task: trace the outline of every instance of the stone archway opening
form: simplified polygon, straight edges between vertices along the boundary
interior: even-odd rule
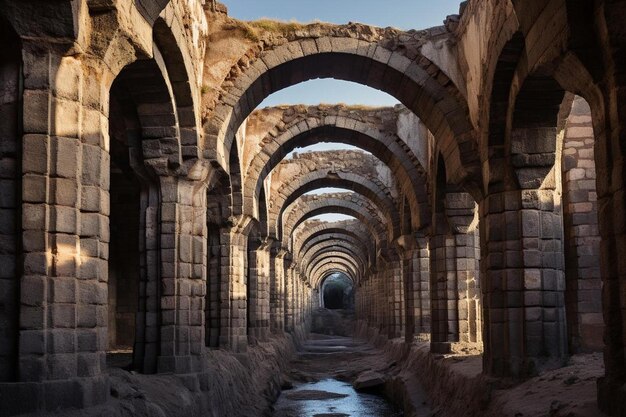
[[[110,90],[109,125],[110,180],[109,185],[110,210],[109,219],[108,301],[108,350],[107,361],[109,366],[135,369],[145,373],[157,372],[157,358],[159,354],[161,313],[161,294],[165,288],[161,282],[161,244],[160,240],[161,222],[161,190],[157,171],[159,166],[176,167],[179,162],[177,138],[178,127],[174,103],[162,69],[157,60],[142,60],[126,66],[115,79]],[[174,136],[163,139],[162,134]]]
[[[354,289],[352,281],[343,273],[338,272],[330,275],[323,281],[321,288],[321,303],[322,307],[332,310],[353,310],[355,301],[354,296]]]
[[[121,82],[117,81],[111,88],[109,133],[110,137],[110,209],[109,222],[108,299],[108,340],[107,361],[109,366],[120,367],[132,367],[132,356],[135,340],[137,312],[139,307],[139,291],[140,271],[139,256],[141,185],[135,173],[131,159],[131,149],[138,149],[140,137],[140,125],[135,112],[128,112],[131,106]]]

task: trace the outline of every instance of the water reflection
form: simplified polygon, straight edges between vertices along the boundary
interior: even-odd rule
[[[402,417],[403,413],[397,410],[382,397],[375,395],[356,392],[350,384],[333,379],[325,379],[318,382],[302,384],[291,390],[283,392],[275,405],[274,417],[395,417]],[[323,391],[330,393],[346,395],[340,398],[316,399],[293,399],[307,397],[303,391]],[[320,398],[319,392],[311,397]],[[303,395],[297,395],[298,391]]]

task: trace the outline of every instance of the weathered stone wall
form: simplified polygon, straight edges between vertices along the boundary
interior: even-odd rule
[[[563,215],[566,288],[566,300],[567,316],[570,339],[570,348],[573,352],[601,350],[603,345],[602,338],[603,319],[601,313],[602,307],[600,265],[600,239],[598,227],[598,220],[595,164],[593,147],[594,143],[592,121],[589,107],[586,101],[580,97],[576,97],[566,122],[563,144]]]

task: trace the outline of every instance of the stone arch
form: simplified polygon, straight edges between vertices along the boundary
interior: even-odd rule
[[[367,267],[366,259],[359,247],[347,241],[337,240],[329,242],[321,242],[311,248],[309,252],[302,255],[301,257],[301,261],[305,268],[305,269],[310,267],[316,258],[324,254],[331,252],[341,252],[353,258],[361,266],[358,268],[362,275]]]
[[[391,128],[380,129],[387,124],[384,120],[390,117],[384,112],[392,112],[393,109],[378,109],[383,115],[377,115],[374,109],[371,113],[372,120],[362,120],[350,113],[344,114],[341,108],[330,111],[320,106],[309,109],[313,113],[293,114],[278,134],[271,131],[259,142],[259,149],[249,165],[244,185],[245,203],[244,212],[254,216],[253,198],[257,199],[265,179],[287,154],[296,148],[326,141],[349,144],[371,153],[390,168],[398,186],[408,196],[412,211],[417,214],[414,217],[416,230],[427,225],[430,219],[425,174],[418,160],[406,143],[394,133],[390,133]],[[262,114],[264,110],[260,110],[258,114]]]
[[[367,267],[369,260],[369,254],[367,250],[359,240],[354,237],[354,236],[347,233],[340,233],[332,234],[326,233],[316,237],[316,238],[310,240],[307,244],[303,246],[301,252],[296,252],[297,256],[303,258],[315,247],[321,245],[337,244],[341,246],[347,244],[354,248],[359,248],[359,257],[363,265]]]
[[[349,270],[342,265],[330,263],[320,268],[316,276],[311,280],[311,284],[314,288],[318,288],[321,281],[327,276],[333,273],[339,272],[347,275],[349,279],[356,283],[355,277],[350,274]]]
[[[511,188],[514,176],[511,170],[511,166],[508,162],[508,154],[505,144],[505,138],[511,89],[511,84],[524,49],[524,38],[522,32],[516,32],[502,48],[501,55],[497,63],[493,77],[490,104],[488,111],[489,127],[482,158],[488,160],[487,166],[488,170],[487,178],[482,179],[486,194]]]
[[[19,325],[21,264],[20,260],[22,256],[21,240],[22,226],[20,205],[23,200],[28,201],[28,193],[22,196],[22,183],[36,180],[37,176],[31,174],[27,166],[22,168],[22,142],[21,138],[23,134],[22,97],[21,85],[23,84],[21,40],[9,22],[0,15],[0,42],[3,46],[0,50],[0,164],[3,168],[0,172],[0,231],[0,262],[2,266],[0,273],[0,335],[3,346],[0,353],[0,382],[9,382],[18,380]],[[27,193],[29,187],[23,187]],[[25,175],[22,180],[22,169]]]
[[[412,218],[411,208],[408,202],[408,199],[403,195],[400,199],[401,203],[400,216],[400,223],[401,221],[400,230],[400,235],[412,235],[412,227],[413,223]]]
[[[230,211],[232,216],[240,216],[243,212],[242,176],[238,149],[237,148],[237,144],[235,144],[231,149],[229,166],[231,171],[228,176],[230,184],[231,199],[230,204]]]
[[[439,140],[449,162],[451,176],[458,182],[466,181],[479,183],[480,166],[475,152],[476,146],[472,127],[469,121],[465,102],[455,85],[436,65],[420,54],[419,48],[410,48],[412,57],[406,57],[407,47],[399,47],[404,42],[393,33],[395,49],[390,49],[381,41],[373,42],[335,34],[334,37],[320,37],[313,39],[297,39],[266,51],[246,68],[231,72],[238,75],[226,80],[233,87],[224,87],[225,93],[205,126],[208,141],[216,144],[214,153],[208,155],[226,167],[227,160],[223,157],[228,154],[236,132],[243,121],[260,102],[271,93],[309,79],[329,77],[361,83],[384,91],[396,97],[419,117]]]
[[[293,186],[297,188],[288,194],[289,196],[284,202],[278,201],[281,206],[275,221],[276,229],[276,236],[282,236],[282,217],[285,210],[295,201],[300,197],[309,191],[325,187],[329,187],[344,188],[355,192],[372,201],[385,216],[385,221],[390,227],[390,235],[386,238],[390,241],[394,240],[399,234],[399,217],[395,203],[377,187],[377,184],[367,178],[357,175],[349,173],[338,173],[335,175],[328,175],[324,172],[318,172],[311,175],[314,178],[307,178],[301,181],[294,182]]]
[[[376,248],[373,242],[373,237],[369,232],[366,225],[359,221],[350,221],[348,222],[321,222],[317,225],[307,222],[303,229],[302,233],[298,234],[294,242],[293,249],[293,253],[297,254],[306,248],[317,239],[323,239],[332,238],[337,235],[351,239],[362,243],[367,248],[368,258],[370,262],[374,262],[376,257]]]
[[[359,281],[358,271],[353,267],[351,263],[347,261],[343,258],[335,256],[329,256],[320,260],[315,267],[311,272],[311,277],[316,277],[320,276],[323,271],[327,269],[327,267],[335,267],[339,265],[343,267],[348,271],[347,273],[352,277],[355,282]],[[316,281],[320,281],[317,278]]]
[[[324,308],[331,309],[354,309],[355,305],[355,288],[356,284],[352,278],[345,274],[336,272],[334,273],[325,273],[319,283],[319,305]]]
[[[133,350],[132,367],[147,373],[156,372],[160,340],[159,320],[147,319],[161,315],[161,265],[153,260],[159,259],[161,249],[159,232],[150,233],[148,228],[160,228],[159,208],[161,204],[162,176],[177,172],[181,166],[180,135],[175,100],[165,65],[158,48],[154,45],[154,59],[140,60],[128,65],[120,72],[111,86],[108,114],[110,143],[106,145],[110,150],[111,172],[110,190],[111,210],[109,221],[111,233],[109,267],[109,347],[119,351],[120,347]]]
[[[159,174],[164,174],[172,170],[177,170],[181,164],[180,134],[178,116],[174,97],[167,70],[161,54],[155,44],[154,49],[154,59],[139,60],[126,66],[118,75],[111,87],[111,94],[118,94],[124,105],[134,109],[140,124],[141,133],[141,154],[146,163]]]
[[[289,238],[289,245],[292,246],[292,232],[301,224],[306,220],[317,215],[327,213],[337,213],[350,215],[360,220],[367,225],[370,230],[377,238],[379,247],[386,246],[386,237],[385,224],[381,216],[373,205],[367,200],[353,193],[338,193],[311,197],[303,196],[291,205],[286,219],[284,222],[282,241],[286,241],[285,237]],[[362,211],[365,207],[367,211],[367,214]]]
[[[361,276],[364,268],[360,264],[360,259],[349,246],[336,246],[334,247],[322,247],[318,248],[317,252],[313,253],[306,259],[302,259],[302,270],[308,280],[310,274],[317,264],[322,261],[331,257],[342,259],[351,264],[356,272]]]
[[[199,128],[200,120],[196,110],[198,98],[194,91],[196,83],[194,72],[182,33],[175,32],[172,27],[172,21],[168,23],[164,17],[159,17],[156,21],[153,28],[153,36],[155,44],[161,52],[163,61],[167,70],[173,96],[175,100],[178,119],[181,147],[181,157],[183,161],[198,158]]]
[[[133,2],[137,8],[140,14],[150,23],[155,22],[161,12],[168,4],[172,0],[133,0]]]
[[[358,280],[363,276],[357,261],[349,254],[348,254],[343,251],[334,251],[330,250],[320,254],[318,257],[314,258],[308,266],[305,272],[308,280],[310,280],[310,276],[314,275],[314,271],[317,271],[319,266],[322,265],[329,260],[332,260],[336,262],[343,262],[350,265],[353,269]]]

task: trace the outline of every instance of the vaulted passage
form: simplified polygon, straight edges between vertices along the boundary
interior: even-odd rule
[[[626,261],[625,132],[626,4],[609,0],[467,1],[446,12],[438,2],[379,4],[370,19],[397,18],[386,28],[355,22],[371,5],[356,1],[348,24],[237,20],[242,5],[234,0],[70,1],[0,1],[0,417],[21,415],[278,417],[455,416],[485,417],[626,415]],[[442,26],[423,28],[419,20],[441,9]],[[244,10],[275,14],[271,3],[257,2]]]

